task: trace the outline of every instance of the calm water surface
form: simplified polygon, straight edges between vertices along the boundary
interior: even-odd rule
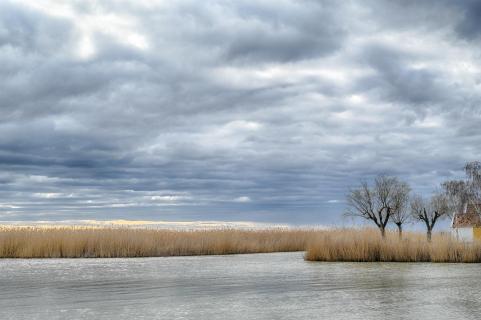
[[[0,260],[0,319],[365,319],[481,319],[481,265],[469,264],[334,263],[322,263],[306,262],[302,259],[302,253],[277,253],[247,255],[126,259],[96,259]]]

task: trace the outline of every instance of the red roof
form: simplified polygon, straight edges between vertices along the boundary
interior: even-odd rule
[[[453,218],[452,225],[453,228],[468,227],[481,227],[481,219],[480,215],[476,213],[475,206],[471,204],[466,205],[463,213],[455,213]],[[479,208],[481,205],[478,205]]]

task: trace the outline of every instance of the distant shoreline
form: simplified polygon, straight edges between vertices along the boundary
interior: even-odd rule
[[[47,220],[25,221],[0,221],[0,227],[39,227],[43,228],[62,227],[81,227],[104,228],[116,228],[120,227],[125,228],[165,229],[174,230],[202,230],[226,228],[230,228],[243,230],[281,228],[292,228],[291,225],[283,223],[274,223],[247,221],[218,221],[214,220],[180,221],[150,220],[135,220],[117,219],[107,220],[85,219],[79,220],[57,220],[53,221]],[[325,228],[323,225],[315,228]]]

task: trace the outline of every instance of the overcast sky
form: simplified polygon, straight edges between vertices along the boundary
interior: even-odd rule
[[[410,183],[414,190],[428,195],[442,180],[460,177],[464,162],[481,158],[481,3],[477,1],[291,1],[279,0],[257,1],[62,1],[25,1],[0,2],[0,220],[127,219],[172,220],[234,220],[303,224],[340,224],[346,191],[363,179],[369,179],[380,173],[395,174]]]

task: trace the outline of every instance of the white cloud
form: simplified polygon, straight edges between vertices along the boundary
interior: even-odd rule
[[[244,203],[251,202],[251,201],[250,197],[245,196],[241,196],[236,198],[235,197],[234,202]]]
[[[338,203],[342,203],[343,201],[335,199],[330,199],[332,200],[328,200],[327,203],[334,204]]]

